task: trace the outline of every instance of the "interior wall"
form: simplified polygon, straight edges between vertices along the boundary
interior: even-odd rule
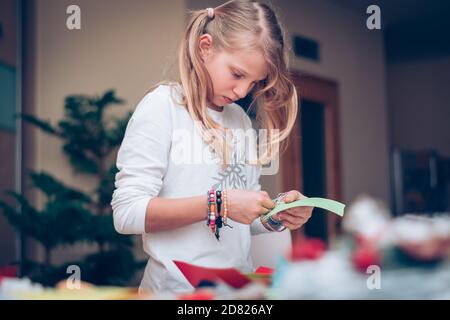
[[[163,1],[119,0],[80,0],[75,2],[81,9],[81,30],[69,30],[66,26],[66,9],[74,1],[62,0],[39,0],[36,4],[36,53],[35,60],[36,89],[36,115],[55,124],[63,117],[64,98],[71,94],[99,95],[112,88],[116,90],[116,95],[126,101],[126,107],[115,107],[117,117],[133,110],[151,85],[163,79],[173,77],[176,72],[176,51],[183,27],[184,2],[180,0]],[[88,176],[74,174],[66,157],[61,150],[62,145],[60,141],[35,130],[35,144],[36,152],[35,169],[50,172],[69,185],[88,191],[94,189],[94,181]],[[54,263],[59,263],[83,255],[92,248],[83,245],[74,251],[61,248],[54,253]],[[136,237],[136,251],[142,258],[143,252],[140,237]],[[39,195],[38,202],[42,205],[44,199]],[[42,257],[42,251],[38,251],[38,256]]]
[[[388,64],[388,90],[390,117],[391,139],[393,146],[414,151],[425,150],[436,150],[442,156],[450,157],[450,90],[448,89],[450,81],[450,56],[433,59],[415,60]]]
[[[11,198],[5,195],[5,190],[15,190],[15,168],[16,164],[15,153],[16,149],[15,142],[16,136],[14,115],[16,108],[16,95],[17,65],[16,60],[17,32],[17,12],[16,1],[12,0],[2,0],[0,3],[0,21],[2,29],[2,33],[0,37],[0,141],[0,154],[2,158],[0,168],[0,199],[13,205]],[[16,232],[1,212],[0,214],[0,267],[17,261],[16,252]]]
[[[12,205],[14,204],[10,197],[5,196],[4,192],[7,190],[14,190],[15,186],[14,176],[15,160],[14,154],[15,146],[15,134],[11,132],[0,129],[0,154],[2,155],[2,159],[0,169],[0,199],[9,203]],[[17,261],[16,252],[16,233],[13,227],[9,223],[7,219],[0,212],[0,267]]]
[[[17,20],[16,11],[16,5],[17,1],[13,0],[2,0],[0,3],[0,21],[2,25],[3,33],[0,39],[0,61],[10,66],[16,66],[16,46],[17,42],[16,33],[17,30],[16,25]]]
[[[361,193],[367,193],[389,203],[388,164],[388,123],[386,107],[385,70],[384,50],[382,32],[375,30],[367,30],[366,25],[367,16],[364,11],[359,14],[325,1],[302,1],[292,2],[288,1],[280,3],[290,35],[297,33],[318,41],[321,49],[320,63],[309,62],[304,59],[292,58],[292,68],[336,81],[338,85],[339,99],[338,104],[341,153],[342,187],[343,201],[348,204]]]

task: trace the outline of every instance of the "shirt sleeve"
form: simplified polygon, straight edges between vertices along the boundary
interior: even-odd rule
[[[158,196],[163,184],[163,180],[168,164],[172,130],[171,110],[169,101],[170,97],[158,92],[151,92],[141,100],[129,121],[124,138],[118,152],[117,163],[118,172],[115,178],[115,188],[112,198],[111,204],[113,211],[114,226],[117,232],[124,234],[140,234],[145,233],[145,219],[148,202],[154,197]]]

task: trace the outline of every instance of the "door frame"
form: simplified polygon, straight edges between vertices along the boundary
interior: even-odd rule
[[[302,160],[301,151],[301,140],[300,136],[301,130],[300,112],[301,108],[300,99],[306,99],[318,102],[324,106],[325,124],[325,144],[326,178],[327,198],[338,200],[342,200],[342,194],[341,187],[342,185],[341,176],[339,122],[338,85],[336,81],[327,79],[306,73],[297,71],[291,71],[292,79],[297,89],[299,101],[299,111],[297,117],[296,123],[293,129],[288,146],[281,156],[281,168],[282,184],[283,190],[303,190]],[[327,225],[328,241],[330,245],[334,243],[336,237],[341,231],[341,227],[340,220],[333,214],[327,213]],[[293,241],[304,237],[302,228],[291,233]]]

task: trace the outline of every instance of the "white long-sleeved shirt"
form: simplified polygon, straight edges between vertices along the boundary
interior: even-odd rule
[[[170,198],[178,198],[205,195],[211,188],[220,189],[243,189],[260,190],[259,178],[261,167],[237,162],[223,170],[211,148],[203,142],[193,122],[185,108],[179,104],[181,87],[177,86],[161,85],[143,98],[137,106],[127,126],[125,135],[118,153],[117,164],[119,171],[116,176],[115,187],[111,203],[113,210],[114,224],[117,231],[123,234],[142,234],[143,247],[149,258],[141,284],[141,288],[149,288],[156,292],[188,292],[194,290],[172,261],[178,260],[202,266],[219,268],[234,267],[246,272],[253,270],[250,254],[251,235],[268,232],[257,218],[251,225],[242,224],[228,219],[233,228],[223,227],[220,233],[220,241],[216,240],[205,220],[168,231],[145,233],[145,220],[147,205],[153,197]],[[251,129],[251,122],[244,110],[237,104],[224,105],[223,111],[218,111],[208,108],[209,115],[224,127],[232,129]],[[239,140],[233,152],[235,160],[245,149],[245,143]]]

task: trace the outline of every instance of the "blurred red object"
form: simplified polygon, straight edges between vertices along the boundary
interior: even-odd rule
[[[262,267],[258,267],[255,271],[256,274],[265,275],[272,275],[274,272],[276,270],[268,267],[266,267],[260,266]]]
[[[290,258],[293,261],[310,260],[314,260],[318,259],[322,256],[326,249],[326,245],[321,239],[317,238],[310,238],[308,239],[297,240],[293,246]]]
[[[8,266],[0,267],[0,276],[7,277],[17,277],[19,267],[16,265],[12,265]]]
[[[252,281],[237,269],[235,268],[212,268],[195,265],[186,262],[173,260],[174,264],[178,267],[181,272],[193,287],[196,288],[203,281],[209,281],[214,283],[220,280],[224,282],[234,288],[240,288],[246,285]]]
[[[13,278],[17,277],[19,269],[19,266],[17,265],[12,265],[8,266],[0,267],[0,284],[4,278]]]
[[[179,295],[178,298],[180,300],[213,300],[214,298],[214,293],[208,290],[198,290],[192,293]]]
[[[374,265],[380,266],[381,262],[381,257],[379,252],[373,245],[366,243],[358,245],[352,254],[352,262],[354,266],[357,270],[362,272],[366,272],[369,266]]]

